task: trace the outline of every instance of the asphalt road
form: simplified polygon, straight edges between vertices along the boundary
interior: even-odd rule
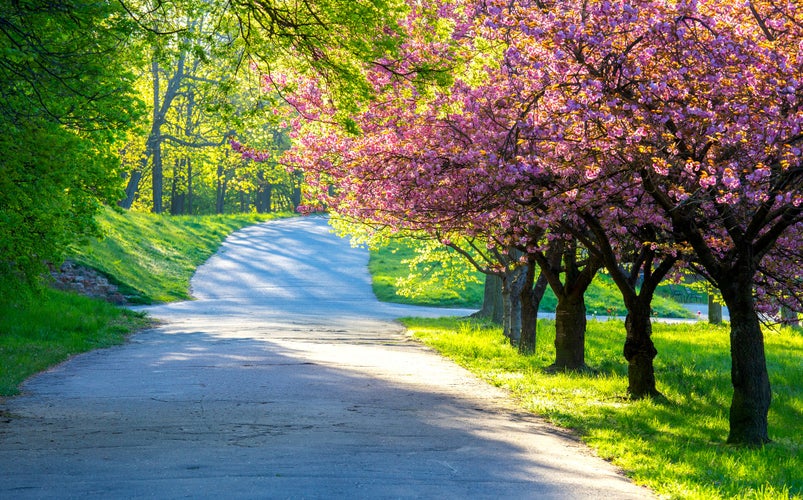
[[[125,345],[84,354],[26,382],[23,395],[0,402],[0,498],[646,498],[650,492],[631,483],[607,462],[597,458],[573,438],[512,407],[504,394],[409,338],[394,318],[405,315],[444,315],[445,311],[380,304],[373,296],[366,267],[367,253],[332,235],[323,218],[293,218],[250,227],[231,236],[216,255],[197,271],[191,286],[197,300],[148,308],[164,325],[136,335]]]

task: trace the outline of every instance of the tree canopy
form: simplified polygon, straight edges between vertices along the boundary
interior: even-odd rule
[[[144,109],[132,88],[134,77],[124,56],[133,28],[119,4],[88,3],[77,0],[60,0],[55,2],[4,2],[0,15],[0,79],[4,83],[0,98],[0,118],[4,131],[0,144],[0,264],[4,275],[21,275],[32,281],[39,276],[46,262],[58,262],[66,246],[76,238],[94,232],[93,216],[102,203],[119,197],[119,161],[114,146]]]
[[[604,262],[628,303],[628,325],[642,324],[629,349],[650,377],[654,349],[649,338],[649,304],[656,285],[679,262],[717,286],[731,313],[734,399],[731,406],[731,442],[766,443],[770,394],[759,314],[777,313],[781,305],[801,311],[801,254],[797,239],[803,223],[803,132],[803,79],[800,72],[803,41],[803,13],[794,4],[763,1],[729,4],[713,1],[647,2],[487,2],[429,2],[416,2],[403,24],[408,37],[398,58],[365,67],[377,96],[352,118],[356,127],[343,127],[327,118],[335,113],[324,82],[304,72],[288,72],[296,91],[291,100],[302,116],[295,149],[287,159],[304,168],[325,204],[348,216],[401,230],[424,231],[448,244],[458,237],[482,237],[490,249],[507,255],[512,248],[534,255],[568,233]],[[423,87],[406,69],[426,66],[430,60],[446,61],[454,67],[454,81],[450,85]],[[416,32],[426,12],[437,12],[445,29]],[[239,146],[246,155],[259,156]]]

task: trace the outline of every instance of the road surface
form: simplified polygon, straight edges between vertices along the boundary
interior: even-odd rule
[[[630,483],[612,465],[595,457],[575,439],[512,407],[504,394],[409,338],[394,318],[405,315],[465,314],[469,311],[416,308],[378,303],[371,292],[365,252],[332,235],[324,218],[294,218],[266,223],[236,232],[194,276],[191,289],[197,300],[147,308],[163,325],[133,336],[125,345],[84,354],[26,382],[21,396],[0,402],[0,498],[571,498],[646,498],[651,493]]]

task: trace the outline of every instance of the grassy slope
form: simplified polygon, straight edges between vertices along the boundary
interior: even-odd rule
[[[224,238],[234,230],[276,216],[250,215],[195,217],[169,217],[135,213],[120,214],[109,210],[102,214],[100,220],[107,234],[106,238],[75,250],[74,259],[107,274],[114,281],[123,285],[123,291],[135,297],[139,302],[166,301],[188,298],[189,280],[196,267],[214,253]],[[29,297],[13,293],[0,293],[0,397],[16,394],[20,383],[31,375],[63,361],[72,355],[93,349],[122,343],[128,334],[147,325],[148,321],[143,315],[73,294],[47,290]]]
[[[408,304],[480,308],[483,296],[483,276],[477,272],[473,273],[479,283],[468,283],[463,287],[457,285],[424,283],[418,290],[420,294],[414,297],[406,297],[398,294],[397,280],[407,276],[410,272],[408,264],[401,262],[414,256],[414,252],[409,246],[399,243],[372,252],[369,267],[372,274],[374,292],[380,300]],[[598,274],[586,294],[586,304],[589,315],[607,316],[609,308],[612,315],[625,315],[625,309],[620,294],[610,278],[603,274]],[[653,301],[653,308],[659,316],[677,318],[690,318],[694,316],[680,304],[673,300],[656,295]],[[549,288],[542,299],[541,311],[554,312],[557,300]]]
[[[788,329],[766,333],[768,367],[773,387],[773,401],[769,417],[772,443],[757,450],[724,445],[728,429],[728,409],[732,392],[727,327],[714,327],[706,323],[684,324],[655,324],[654,337],[659,354],[655,362],[659,390],[669,398],[665,404],[626,400],[627,366],[620,353],[625,331],[621,321],[590,321],[587,337],[587,362],[599,371],[595,375],[547,374],[542,371],[554,357],[554,321],[540,321],[536,355],[523,357],[510,347],[497,327],[453,319],[429,320],[412,318],[404,321],[417,337],[493,384],[509,389],[522,406],[544,416],[556,424],[576,430],[598,454],[622,467],[636,480],[671,498],[803,498],[803,437],[800,430],[803,419],[803,334]]]
[[[213,254],[226,236],[237,229],[262,221],[285,216],[289,214],[247,214],[212,216],[187,216],[171,217],[134,212],[118,213],[108,209],[100,220],[107,237],[83,247],[76,248],[74,260],[101,271],[122,286],[123,293],[132,296],[133,301],[145,303],[174,301],[189,298],[189,281],[195,269]]]

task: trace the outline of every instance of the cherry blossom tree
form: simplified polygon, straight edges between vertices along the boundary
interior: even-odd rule
[[[404,25],[410,35],[399,59],[378,61],[366,70],[376,95],[349,123],[359,134],[345,133],[327,118],[337,114],[321,81],[294,80],[296,109],[308,122],[289,161],[305,167],[314,186],[330,205],[349,215],[406,230],[425,231],[449,243],[456,236],[486,240],[491,250],[507,254],[518,248],[523,262],[533,264],[547,241],[569,232],[611,271],[628,308],[626,352],[633,396],[656,394],[652,363],[655,353],[650,336],[649,305],[657,283],[680,261],[718,287],[731,313],[732,400],[729,443],[761,444],[768,440],[767,420],[770,392],[759,314],[774,311],[782,304],[800,310],[801,263],[799,245],[803,211],[802,110],[803,12],[795,3],[759,0],[730,5],[712,0],[614,2],[599,0],[553,2],[486,0],[474,6],[438,3],[435,29],[423,37],[419,2]],[[448,91],[416,81],[416,68],[451,69],[455,77]]]
[[[730,311],[733,400],[731,405],[729,443],[761,444],[768,441],[767,416],[771,395],[758,313],[777,308],[764,285],[793,296],[800,285],[800,259],[781,261],[788,272],[782,275],[774,258],[799,255],[793,236],[799,234],[803,210],[801,143],[803,91],[801,76],[803,37],[803,11],[793,2],[754,1],[735,4],[711,1],[637,2],[589,1],[579,5],[573,2],[556,3],[544,11],[523,3],[508,11],[506,2],[486,2],[490,26],[516,27],[524,49],[519,51],[524,66],[542,68],[563,105],[562,140],[552,141],[564,158],[586,157],[577,167],[596,170],[593,175],[618,179],[617,185],[639,183],[656,209],[655,218],[670,222],[676,247],[694,252],[688,264],[717,287]]]

